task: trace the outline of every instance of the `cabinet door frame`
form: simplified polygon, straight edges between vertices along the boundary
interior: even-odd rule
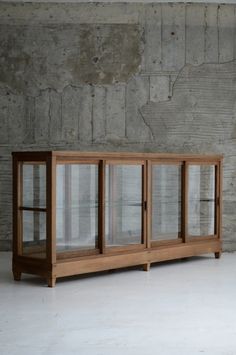
[[[145,249],[147,244],[147,194],[146,185],[147,187],[146,181],[147,177],[146,166],[146,159],[136,159],[138,158],[131,159],[123,158],[125,159],[115,158],[103,159],[104,168],[103,171],[104,177],[103,181],[104,181],[103,207],[103,222],[105,219],[105,170],[107,165],[135,165],[142,166],[142,174],[141,178],[142,186],[142,194],[141,192],[142,199],[141,206],[142,210],[141,219],[141,243],[135,244],[130,244],[119,246],[107,246],[105,239],[105,225],[104,225],[102,238],[103,242],[103,250],[104,254],[111,254],[128,251],[137,251]]]
[[[186,161],[185,166],[186,164],[185,172],[186,176],[185,191],[185,234],[186,232],[185,238],[186,242],[200,241],[221,239],[221,206],[222,202],[221,201],[222,190],[221,179],[222,181],[221,163],[220,161],[202,160],[195,161]],[[215,191],[214,198],[215,196],[214,211],[214,234],[210,235],[204,235],[194,236],[189,234],[189,217],[188,213],[189,207],[189,202],[188,198],[189,192],[189,166],[214,166],[214,182],[215,186],[214,191]]]
[[[97,222],[98,232],[98,238],[96,246],[94,249],[76,249],[65,251],[56,251],[56,260],[75,258],[73,257],[81,257],[94,256],[102,253],[102,240],[101,242],[102,237],[101,233],[102,227],[103,222],[101,212],[102,200],[102,196],[100,192],[102,187],[101,180],[103,179],[103,175],[101,169],[101,160],[94,158],[89,158],[71,157],[57,156],[55,166],[55,176],[53,184],[55,188],[55,196],[56,194],[56,189],[57,183],[56,178],[56,169],[58,165],[97,165],[98,171],[98,177],[97,175],[98,181],[97,180],[98,188],[98,218]],[[54,219],[56,225],[56,207],[57,209],[56,201],[56,197],[54,198],[55,214]],[[55,237],[55,250],[56,248],[56,235]],[[73,229],[72,232],[73,235]]]
[[[148,161],[148,176],[147,180],[148,182],[147,186],[148,196],[148,238],[149,242],[148,243],[148,247],[156,247],[164,245],[178,244],[184,242],[184,229],[183,231],[184,223],[184,174],[185,162],[181,159],[153,159]],[[160,165],[177,166],[181,167],[180,181],[181,187],[181,214],[180,218],[181,222],[181,229],[179,233],[179,237],[175,239],[159,240],[152,240],[152,199],[153,181],[152,168],[156,165]]]

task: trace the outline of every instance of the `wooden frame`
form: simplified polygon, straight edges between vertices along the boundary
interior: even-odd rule
[[[179,237],[175,239],[159,240],[153,240],[152,237],[152,228],[150,224],[150,228],[149,226],[150,233],[150,243],[151,247],[156,247],[165,244],[174,244],[179,243],[183,241],[183,236],[185,235],[184,231],[185,221],[185,215],[183,212],[183,206],[185,205],[182,201],[186,193],[185,191],[184,176],[184,163],[183,161],[173,160],[169,159],[165,161],[156,159],[157,160],[153,159],[154,160],[150,161],[151,168],[150,172],[151,176],[149,189],[150,193],[150,222],[151,224],[152,217],[152,205],[153,207],[152,197],[153,185],[152,187],[153,182],[152,171],[153,166],[159,166],[157,165],[166,166],[177,166],[181,168],[181,179],[180,183],[181,187],[181,200],[182,204],[181,209],[181,228],[180,235]]]
[[[133,160],[129,159],[125,160],[117,159],[118,160],[109,159],[105,159],[107,160],[103,160],[105,166],[109,166],[110,165],[111,167],[117,165],[141,166],[142,168],[141,174],[142,182],[142,189],[141,193],[142,199],[141,205],[142,204],[141,210],[142,208],[141,215],[142,215],[141,220],[141,236],[140,234],[141,243],[137,244],[127,244],[123,246],[108,246],[104,249],[104,253],[109,254],[126,251],[131,250],[129,251],[144,249],[146,246],[146,164],[145,160],[138,160],[140,159]],[[104,180],[105,176],[105,174],[103,178]],[[103,202],[101,202],[102,206]]]
[[[221,250],[222,200],[222,155],[214,155],[173,154],[145,153],[120,153],[86,152],[47,151],[43,152],[13,152],[13,274],[15,280],[20,280],[22,273],[36,274],[47,279],[48,287],[54,287],[57,278],[66,276],[93,272],[137,265],[142,265],[145,271],[149,270],[151,263],[167,260],[192,256],[205,253],[214,253],[216,258],[220,258]],[[73,250],[61,252],[57,252],[56,244],[57,240],[56,231],[56,173],[57,164],[97,164],[98,168],[98,244],[96,249]],[[110,247],[106,246],[105,235],[105,168],[107,164],[118,165],[142,165],[142,205],[141,209],[142,221],[142,228],[141,243]],[[152,168],[154,164],[181,165],[181,232],[177,240],[163,240],[152,242]],[[215,214],[214,235],[200,236],[192,238],[188,237],[188,184],[189,180],[188,171],[190,165],[215,165]],[[22,206],[23,187],[22,163],[29,164],[45,163],[46,167],[46,206]],[[46,214],[46,251],[40,244],[32,245],[28,250],[28,254],[23,254],[23,227],[22,214],[24,210],[31,212],[40,212]]]

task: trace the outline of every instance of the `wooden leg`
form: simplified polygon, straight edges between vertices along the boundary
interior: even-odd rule
[[[13,271],[13,276],[15,281],[20,281],[21,279],[21,272],[19,271]]]
[[[52,287],[50,288],[55,287],[56,281],[56,277],[48,277],[47,281],[48,285],[48,287]]]
[[[13,276],[15,281],[20,281],[21,279],[21,272],[19,271],[14,270],[13,272]]]
[[[143,271],[149,271],[150,269],[150,263],[147,263],[143,265]]]
[[[215,252],[215,258],[218,259],[221,257],[221,251],[219,252]]]

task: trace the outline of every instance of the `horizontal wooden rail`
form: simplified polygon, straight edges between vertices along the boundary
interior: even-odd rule
[[[26,211],[41,212],[47,212],[47,208],[33,207],[20,206],[19,209],[19,210]]]

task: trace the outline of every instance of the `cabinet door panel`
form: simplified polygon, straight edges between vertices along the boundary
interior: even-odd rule
[[[188,186],[188,236],[206,236],[215,234],[215,193],[216,189],[215,182],[215,165],[190,165],[188,171],[189,171],[188,176],[189,181]]]
[[[172,240],[179,238],[181,233],[181,169],[182,169],[181,165],[153,164],[152,167],[152,234],[152,241]]]
[[[143,191],[142,182],[142,165],[121,165],[109,164],[106,165],[105,176],[106,181],[105,188],[105,242],[106,246],[120,246],[132,244],[142,244],[142,189]]]
[[[57,166],[57,195],[56,220],[57,250],[58,252],[76,250],[96,249],[98,242],[98,165],[94,164],[61,164]]]

